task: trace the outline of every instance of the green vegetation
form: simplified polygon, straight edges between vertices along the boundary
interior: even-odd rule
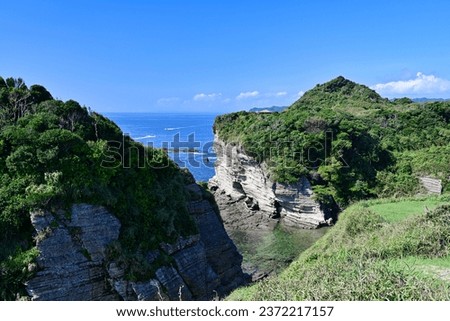
[[[450,281],[447,276],[450,271],[450,205],[444,197],[441,201],[419,200],[408,200],[384,203],[374,205],[363,202],[351,206],[341,214],[341,218],[333,228],[310,248],[301,254],[297,260],[278,276],[235,291],[229,296],[228,300],[443,300],[450,300]],[[414,212],[400,220],[391,209],[396,206],[399,210],[406,210],[412,201],[424,204],[432,203],[440,206],[416,216]]]
[[[424,192],[419,180],[419,176],[431,176],[442,180],[444,191],[450,190],[450,102],[415,103],[407,98],[391,101],[382,98],[369,88],[339,77],[309,91],[284,112],[271,114],[256,114],[243,112],[220,116],[215,120],[214,131],[226,142],[240,146],[257,160],[267,164],[274,179],[283,182],[295,182],[304,174],[311,181],[318,200],[328,207],[335,201],[341,208],[349,207],[340,215],[337,225],[311,247],[305,251],[280,275],[233,292],[228,300],[450,300],[449,266],[450,214],[449,196],[433,197],[410,197]],[[289,251],[289,246],[277,249],[280,256]]]
[[[23,285],[33,274],[36,267],[33,262],[39,254],[36,248],[32,248],[32,249],[25,251],[18,250],[11,258],[0,263],[1,274],[0,283],[0,299],[16,299],[26,295]]]
[[[309,91],[289,108],[281,113],[263,114],[240,112],[217,117],[213,128],[220,138],[230,143],[240,145],[246,152],[255,157],[258,161],[267,163],[275,180],[283,182],[296,182],[301,175],[307,175],[312,183],[317,199],[330,206],[332,199],[342,208],[358,200],[376,197],[403,196],[414,195],[421,191],[418,176],[429,175],[441,179],[447,192],[450,188],[449,180],[450,172],[449,154],[450,150],[450,102],[414,103],[409,99],[400,99],[393,101],[381,98],[377,93],[365,86],[356,84],[341,76]]]
[[[407,98],[391,101],[382,98],[369,88],[339,77],[310,91],[282,113],[264,114],[243,112],[220,116],[216,120],[214,129],[224,141],[239,145],[257,160],[267,164],[275,180],[282,182],[296,182],[304,174],[311,180],[317,199],[327,208],[345,207],[360,200],[381,197],[398,197],[394,199],[373,200],[357,203],[347,208],[334,228],[310,248],[305,251],[280,275],[233,293],[229,299],[276,300],[449,300],[449,275],[450,209],[448,196],[429,198],[401,198],[422,192],[418,177],[426,175],[442,179],[444,191],[450,191],[450,102],[414,103]],[[108,249],[108,256],[127,268],[127,275],[130,280],[142,280],[150,277],[157,266],[146,264],[145,255],[160,243],[174,241],[178,236],[196,234],[196,227],[186,208],[186,201],[197,196],[185,190],[185,185],[192,179],[174,164],[163,151],[146,148],[123,134],[113,122],[72,100],[64,102],[56,99],[41,85],[27,86],[22,79],[0,78],[0,299],[16,299],[25,294],[23,284],[37,271],[34,261],[38,255],[29,216],[30,211],[42,209],[54,212],[60,209],[68,210],[73,203],[84,202],[106,206],[120,219],[122,226],[120,239]],[[251,255],[257,261],[277,262],[277,272],[294,259],[314,238],[276,230],[274,234],[264,238]],[[170,257],[161,255],[155,264],[170,264]],[[204,197],[208,199],[214,197],[205,190]]]
[[[180,235],[189,235],[196,232],[196,227],[186,208],[186,201],[189,196],[184,188],[187,177],[162,151],[147,148],[125,136],[113,122],[72,100],[66,101],[55,100],[45,88],[39,85],[34,85],[28,88],[22,79],[0,78],[0,269],[1,274],[0,299],[15,299],[24,280],[23,275],[17,272],[27,268],[34,244],[32,237],[33,231],[29,216],[30,211],[40,209],[54,211],[67,208],[74,202],[85,202],[107,206],[120,220],[122,226],[118,251],[113,252],[122,257],[127,266],[138,265],[142,263],[145,252],[156,247],[161,241],[172,241]],[[137,278],[146,274],[144,270]]]
[[[443,196],[429,197],[402,198],[369,200],[363,203],[385,220],[391,222],[397,222],[414,215],[420,215],[426,210],[430,210],[435,208],[439,205],[446,202],[450,202],[450,198],[447,194]]]

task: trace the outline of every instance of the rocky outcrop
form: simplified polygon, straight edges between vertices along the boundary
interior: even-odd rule
[[[103,268],[103,259],[105,255],[106,246],[119,236],[120,222],[103,208],[80,204],[72,207],[71,213],[66,213],[62,211],[53,214],[48,212],[34,212],[31,216],[32,223],[38,233],[37,238],[37,246],[40,252],[37,262],[39,270],[34,278],[27,283],[27,291],[33,300],[113,300],[118,298],[104,281],[107,275]]]
[[[209,187],[213,191],[225,225],[230,228],[245,229],[259,228],[264,229],[271,229],[279,222],[286,227],[314,228],[331,223],[332,218],[324,213],[319,203],[313,199],[313,193],[309,181],[304,177],[294,184],[282,184],[271,179],[270,174],[264,163],[260,163],[251,157],[239,146],[225,143],[216,135],[214,147],[217,155],[216,168],[216,175],[209,181]]]
[[[69,211],[47,212],[35,212],[31,214],[32,223],[37,233],[36,244],[40,254],[37,260],[37,272],[33,278],[27,282],[26,288],[32,300],[208,300],[225,295],[236,287],[245,283],[247,278],[241,270],[242,257],[225,231],[223,225],[213,207],[203,196],[203,192],[198,185],[192,184],[187,187],[190,192],[198,196],[188,204],[189,211],[197,223],[199,234],[188,237],[180,238],[173,244],[162,243],[159,248],[148,253],[146,259],[150,265],[163,254],[170,256],[173,263],[158,268],[151,279],[138,282],[127,280],[125,267],[107,258],[106,252],[109,245],[118,239],[121,225],[118,219],[103,207],[84,204],[74,204]]]
[[[439,179],[432,178],[432,177],[425,176],[423,177],[419,177],[419,179],[422,185],[429,194],[441,194],[442,192],[442,181]]]

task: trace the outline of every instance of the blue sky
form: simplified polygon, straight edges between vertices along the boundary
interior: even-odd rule
[[[217,1],[136,1],[22,1],[4,1],[0,8],[0,76],[22,77],[29,85],[36,83],[42,84],[56,97],[64,100],[74,99],[100,112],[122,111],[161,112],[227,112],[257,106],[288,105],[295,101],[302,92],[340,75],[372,87],[387,97],[435,97],[450,98],[450,46],[449,1]]]

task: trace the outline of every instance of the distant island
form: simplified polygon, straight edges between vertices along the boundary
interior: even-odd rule
[[[281,112],[289,107],[287,106],[273,106],[271,107],[256,107],[249,109],[249,112],[264,113]]]
[[[427,98],[424,97],[420,98],[415,98],[411,100],[416,103],[434,102],[441,102],[450,101],[450,99],[436,98]]]
[[[162,148],[163,151],[167,153],[169,152],[178,153],[200,153],[200,150],[196,148],[191,148],[186,147],[182,148]]]

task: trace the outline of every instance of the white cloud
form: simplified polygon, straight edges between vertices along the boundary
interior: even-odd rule
[[[194,101],[213,101],[222,96],[222,94],[220,93],[212,93],[208,94],[202,93],[198,93],[200,94],[196,94],[193,98]]]
[[[166,98],[161,98],[157,100],[157,104],[160,105],[166,105],[178,102],[181,99],[177,97],[168,97]]]
[[[259,92],[257,91],[253,91],[251,92],[242,92],[235,98],[238,100],[249,98],[257,97],[259,94]]]
[[[264,94],[264,96],[269,97],[282,97],[287,95],[288,93],[285,91],[279,91],[281,92],[270,93]]]
[[[427,95],[436,95],[441,94],[446,92],[450,92],[450,81],[448,80],[437,77],[434,75],[426,75],[420,72],[416,73],[416,78],[408,80],[394,81],[386,83],[380,83],[370,87],[374,90],[380,94],[389,96],[402,95],[412,95],[416,96]]]
[[[297,99],[303,96],[305,93],[304,91],[299,91],[297,94]]]

